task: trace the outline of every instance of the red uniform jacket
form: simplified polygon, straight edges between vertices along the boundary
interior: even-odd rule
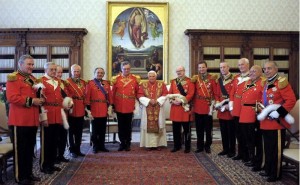
[[[277,110],[280,115],[280,122],[285,125],[286,128],[290,128],[290,126],[284,119],[285,114],[291,110],[294,106],[296,102],[296,98],[294,93],[290,85],[285,77],[282,77],[276,76],[273,82],[267,82],[264,88],[264,90],[262,98],[262,102],[263,102],[265,106],[268,104],[280,104],[283,106],[278,109]],[[266,119],[262,121],[261,122],[260,128],[263,130],[273,130],[284,129],[284,127],[279,124],[276,120]],[[264,101],[264,93],[266,93],[266,101],[268,103],[266,105]],[[296,123],[294,124],[298,124],[300,123]]]
[[[43,90],[43,94],[44,94],[46,98],[44,103],[43,106],[47,112],[48,125],[49,124],[58,124],[56,123],[63,124],[61,112],[62,107],[62,103],[63,99],[61,92],[61,81],[60,81],[56,78],[54,78],[56,84],[54,87],[51,83],[51,80],[49,79],[45,76],[44,75],[41,79],[45,87]]]
[[[241,106],[241,111],[239,119],[240,124],[241,123],[255,123],[256,119],[256,114],[255,110],[256,102],[260,102],[261,100],[263,86],[262,83],[262,78],[259,78],[256,82],[252,83],[249,79],[246,83],[246,87],[244,88],[242,97],[241,102],[242,108]]]
[[[241,101],[243,90],[245,87],[245,82],[249,80],[250,79],[247,75],[247,77],[241,77],[241,75],[236,75],[233,82],[233,86],[230,93],[230,101],[233,101],[233,108],[232,113],[231,111],[232,116],[236,116],[238,117],[240,116],[241,106]]]
[[[33,83],[37,83],[35,77],[31,75],[27,76],[19,72],[15,72],[8,75],[7,79],[8,79],[6,86],[7,86],[7,92],[6,96],[10,104],[8,123],[9,125],[18,126],[39,126],[39,107],[32,105],[32,99],[37,97],[36,92],[32,87]]]
[[[171,106],[170,113],[170,120],[178,122],[188,122],[190,117],[191,111],[185,112],[183,107],[180,105],[176,105],[172,104]],[[182,85],[184,90],[187,94],[185,97],[188,103],[189,102],[192,100],[194,94],[195,88],[194,84],[191,80],[190,78],[186,77],[185,78],[181,80],[181,85]],[[176,83],[177,79],[172,79],[171,82],[170,87],[169,94],[180,94],[180,92],[177,87]]]
[[[112,100],[112,91],[111,91],[109,82],[105,80],[99,81],[99,85],[100,83],[104,89],[106,93],[106,95],[104,94],[95,82],[94,80],[90,80],[87,85],[86,88],[86,95],[85,99],[86,105],[90,105],[92,117],[107,117],[108,105],[111,104]]]
[[[113,103],[115,107],[115,111],[117,112],[124,113],[131,113],[134,111],[135,107],[135,101],[139,86],[139,76],[134,75],[130,73],[128,77],[127,77],[120,75],[115,76],[112,78],[113,88]]]
[[[217,76],[209,74],[208,73],[206,79],[202,79],[200,75],[194,75],[191,80],[195,82],[195,92],[193,102],[193,108],[195,113],[200,114],[208,114],[210,110],[210,107],[212,100],[215,100],[216,92],[216,80]]]
[[[68,78],[67,81],[68,83],[67,90],[70,96],[73,99],[74,105],[70,114],[69,115],[69,116],[76,117],[81,117],[85,115],[85,105],[84,101],[85,93],[86,82],[84,80],[80,79],[79,82],[75,82],[72,78]]]
[[[224,87],[227,92],[228,95],[227,96],[222,94],[221,87],[219,82],[217,79],[217,88],[216,93],[217,91],[215,98],[217,103],[229,98],[229,94],[231,91],[233,85],[233,81],[234,77],[233,74],[230,74],[227,78],[222,80],[223,82]],[[222,112],[219,110],[218,111],[217,117],[220,119],[226,120],[230,120],[233,119],[231,114],[229,110],[224,110],[226,111]],[[221,76],[220,78],[222,78]]]

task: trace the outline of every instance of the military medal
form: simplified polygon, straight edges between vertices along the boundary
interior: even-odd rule
[[[278,88],[274,87],[272,89],[273,92],[277,91],[277,89]]]
[[[275,102],[272,100],[267,101],[270,103],[268,104],[273,104]]]

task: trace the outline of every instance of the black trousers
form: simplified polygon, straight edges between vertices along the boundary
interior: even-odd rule
[[[35,126],[12,126],[10,127],[11,131],[13,140],[12,139],[14,154],[14,173],[16,182],[23,181],[21,180],[27,179],[31,176],[32,172],[34,147],[36,143],[36,137],[37,129],[39,129]]]
[[[56,154],[58,143],[58,132],[61,125],[59,124],[49,124],[49,126],[45,127],[46,126],[41,126],[41,130],[40,135],[41,133],[40,141],[41,145],[40,160],[40,168],[43,169],[48,169],[53,167],[55,162],[57,153]]]
[[[242,136],[242,141],[244,144],[244,146],[242,148],[245,157],[249,157],[252,162],[254,162],[255,148],[255,127],[256,127],[255,123],[241,123],[240,125]]]
[[[236,141],[235,134],[235,127],[234,122],[233,120],[229,120],[219,119],[221,135],[222,141],[223,151],[233,154],[235,154]]]
[[[245,145],[245,143],[243,143],[242,139],[242,135],[240,126],[239,121],[239,117],[235,116],[233,117],[234,121],[235,129],[235,134],[238,146],[238,155],[242,157],[243,157],[243,145]]]
[[[118,126],[118,133],[119,139],[121,143],[121,146],[125,148],[126,147],[130,147],[132,138],[131,133],[132,135],[132,123],[133,113],[123,113],[117,112]]]
[[[70,116],[68,117],[69,127],[70,125],[69,132],[69,149],[71,153],[79,153],[80,151],[80,147],[82,139],[83,126],[84,122],[84,117],[74,117]]]
[[[104,149],[105,147],[104,142],[105,144],[105,139],[106,127],[107,117],[97,117],[91,122],[92,126],[92,134],[91,139],[93,144],[93,148],[96,149]]]
[[[58,129],[58,139],[57,143],[58,141],[57,152],[57,157],[61,158],[62,156],[63,158],[65,150],[67,143],[67,139],[68,131],[65,129],[64,129],[63,125],[60,125]]]
[[[173,132],[174,148],[179,150],[180,149],[181,149],[182,142],[181,133],[181,127],[183,127],[184,135],[185,148],[186,150],[190,150],[191,146],[191,127],[190,122],[176,122],[174,120],[172,126]]]
[[[282,159],[284,144],[285,142],[286,130],[284,129],[280,130],[262,130],[264,145],[265,166],[264,167],[265,171],[270,177],[275,178],[281,178],[282,170]],[[279,140],[280,142],[277,141]]]
[[[197,149],[198,149],[202,150],[204,147],[209,149],[212,143],[212,133],[213,121],[212,116],[211,116],[207,114],[199,114],[195,113],[195,119],[197,138]],[[204,131],[206,134],[206,140],[204,144],[204,141]]]

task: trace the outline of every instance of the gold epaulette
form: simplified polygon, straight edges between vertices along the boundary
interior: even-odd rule
[[[138,75],[134,75],[133,73],[134,78],[135,76],[138,83],[139,85],[141,81],[141,77]]]
[[[211,74],[211,79],[213,80],[217,80],[218,79],[218,75],[216,74]]]
[[[259,77],[261,78],[261,86],[264,87],[266,83],[267,79],[267,78],[263,76]]]
[[[278,85],[279,89],[283,89],[284,88],[288,85],[288,81],[286,77],[279,77],[278,80],[279,80]]]
[[[198,75],[193,75],[191,79],[191,82],[194,83],[197,81],[198,77]]]
[[[37,79],[36,78],[35,83],[42,83],[42,77],[41,77]]]
[[[171,79],[170,81],[170,85],[173,81],[176,81],[176,77],[175,79]]]
[[[69,81],[65,80],[61,80],[66,87],[70,85]]]
[[[16,81],[17,80],[17,76],[18,72],[14,72],[7,75],[7,81]]]
[[[111,81],[111,85],[114,85],[116,82],[118,76],[121,76],[119,75],[115,76],[112,76],[111,79],[110,83]]]

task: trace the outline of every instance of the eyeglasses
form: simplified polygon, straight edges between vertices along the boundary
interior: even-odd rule
[[[185,70],[179,70],[177,71],[176,72],[176,73],[184,71]]]

